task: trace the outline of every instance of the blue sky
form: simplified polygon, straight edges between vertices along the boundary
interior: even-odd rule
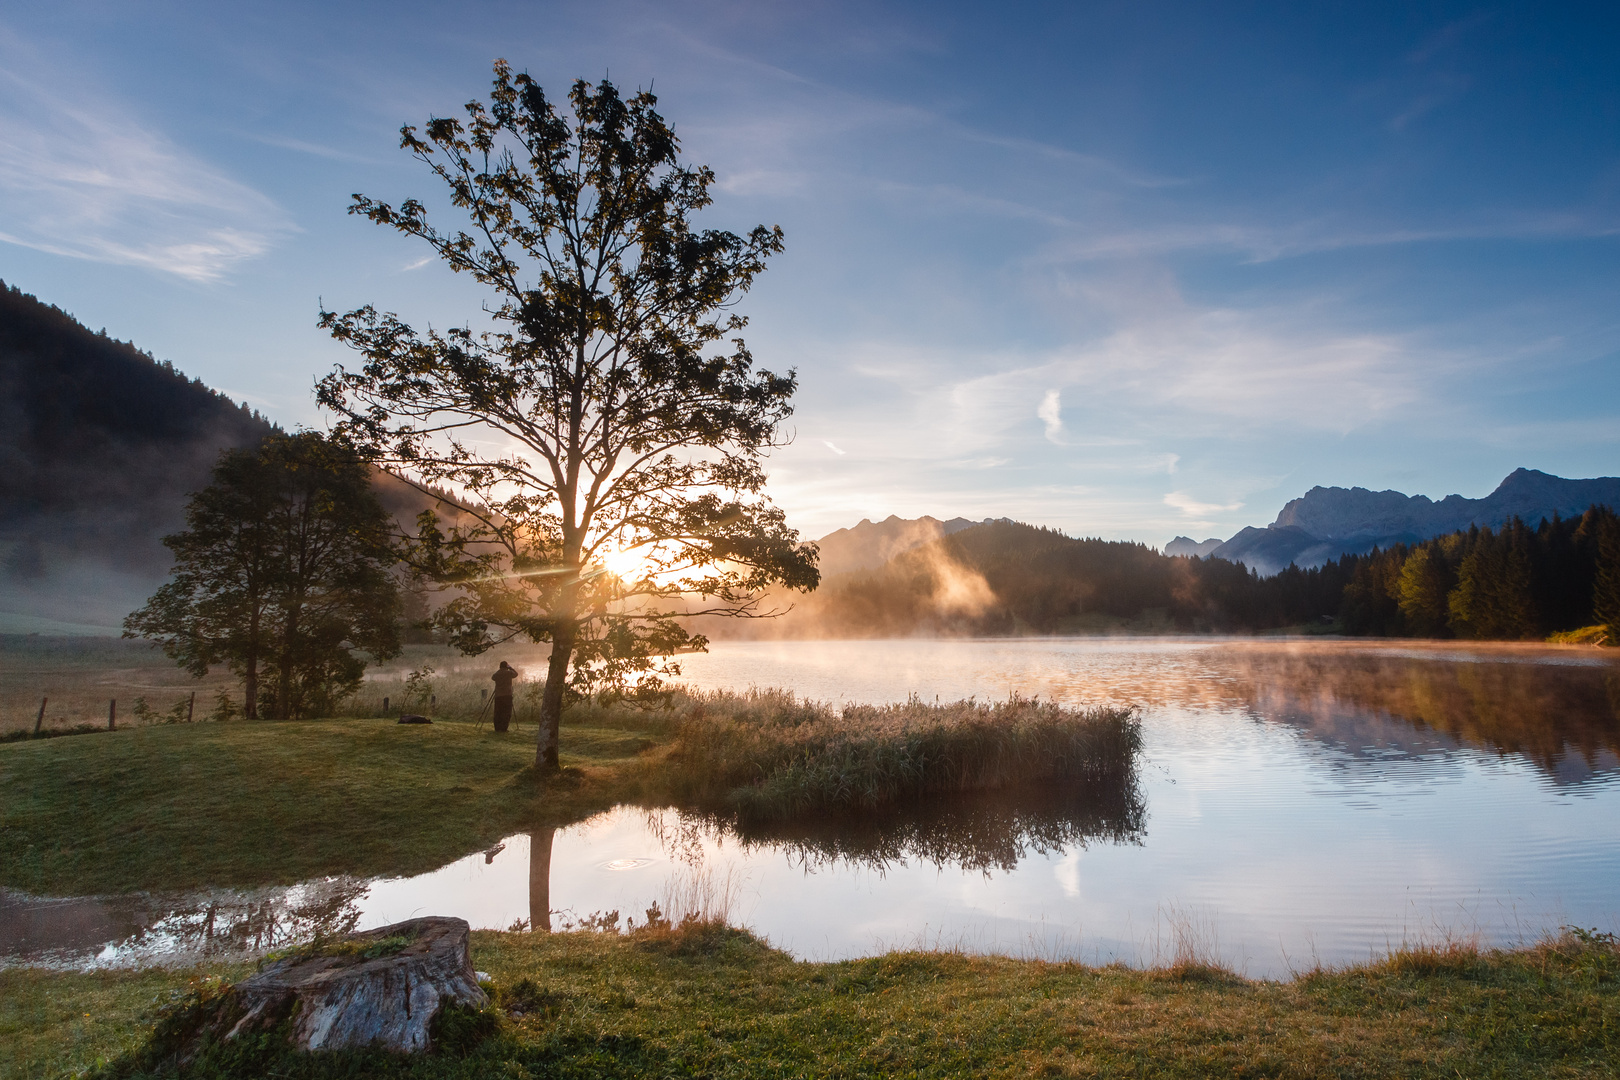
[[[310,386],[347,353],[316,329],[316,309],[374,303],[419,323],[462,323],[478,314],[477,286],[422,260],[424,250],[345,212],[352,191],[390,199],[437,194],[422,168],[397,149],[397,130],[484,94],[497,55],[558,91],[577,76],[654,88],[689,157],[719,173],[713,226],[782,225],[788,245],[743,304],[758,361],[801,373],[794,443],[772,457],[772,494],[808,536],[888,513],[1014,517],[1080,534],[1163,543],[1175,535],[1228,536],[1318,483],[1480,497],[1519,465],[1576,477],[1620,474],[1620,7],[1595,4],[875,4],[869,3],[31,4],[0,0],[0,277],[290,424],[321,424]]]

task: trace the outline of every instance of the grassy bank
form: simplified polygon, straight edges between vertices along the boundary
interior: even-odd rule
[[[563,729],[563,775],[545,780],[532,770],[534,728],[498,734],[467,719],[403,726],[379,718],[299,722],[238,721],[148,726],[74,737],[0,743],[0,885],[39,895],[79,895],[290,883],[324,875],[404,875],[425,872],[527,827],[566,824],[622,801],[742,806],[777,821],[951,793],[1060,779],[1082,789],[1132,772],[1136,724],[1125,711],[1081,713],[1026,702],[992,707],[958,704],[835,711],[779,693],[683,695],[666,711],[588,708],[573,711]]]
[[[937,953],[900,953],[841,963],[798,963],[742,932],[711,923],[636,933],[474,934],[474,963],[493,977],[497,1005],[483,1024],[470,1024],[432,1056],[409,1062],[365,1053],[290,1058],[273,1052],[236,1064],[234,1075],[471,1077],[818,1076],[1257,1076],[1294,1077],[1612,1076],[1620,1061],[1620,957],[1611,940],[1567,936],[1516,952],[1484,952],[1457,946],[1399,952],[1377,963],[1334,972],[1313,972],[1286,983],[1249,981],[1196,965],[1148,971]],[[44,1077],[126,1053],[151,1018],[154,999],[184,989],[189,973],[72,974],[0,971],[0,1070],[10,1077]]]
[[[967,701],[935,706],[917,701],[885,706],[855,705],[838,710],[776,690],[696,700],[672,728],[664,766],[659,769],[659,785],[678,801],[729,808],[746,824],[787,821],[841,814],[862,814],[935,796],[959,796],[1021,785],[1118,786],[1129,781],[1141,743],[1140,727],[1130,709],[1104,708],[1078,710],[1022,699],[991,703]]]
[[[566,729],[563,746],[569,773],[551,784],[539,784],[532,770],[533,732],[498,735],[467,722],[404,727],[382,719],[308,722],[235,722],[164,726],[0,745],[0,885],[42,895],[73,895],[285,883],[330,874],[409,874],[430,870],[531,823],[563,823],[612,804],[623,792],[618,771],[649,743],[634,730]]]

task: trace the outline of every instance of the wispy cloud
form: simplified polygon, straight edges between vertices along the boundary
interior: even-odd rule
[[[39,78],[24,78],[4,40],[0,44],[0,129],[0,200],[6,207],[0,222],[0,240],[66,257],[146,268],[198,282],[218,281],[239,263],[265,253],[291,226],[284,212],[269,198],[209,165],[90,91],[76,101]]]
[[[846,451],[840,448],[828,440],[822,439],[821,442],[830,450],[835,454],[841,457],[847,455]]]
[[[265,145],[331,160],[373,165],[379,163],[372,157],[289,137],[263,134],[252,134],[247,137]]]
[[[1058,443],[1063,430],[1063,424],[1061,414],[1061,392],[1057,389],[1048,389],[1036,409],[1036,415],[1045,424],[1045,437],[1050,441]]]
[[[1194,499],[1187,492],[1180,491],[1166,494],[1162,501],[1167,505],[1190,517],[1205,518],[1213,514],[1228,513],[1240,509],[1244,504],[1240,501],[1228,504],[1224,504],[1205,502]]]

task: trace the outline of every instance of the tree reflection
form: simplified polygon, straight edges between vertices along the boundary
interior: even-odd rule
[[[1047,787],[940,798],[888,811],[766,826],[744,825],[720,814],[649,814],[649,827],[672,856],[692,866],[702,862],[704,841],[730,838],[746,849],[771,846],[808,868],[847,863],[879,872],[917,861],[981,872],[1010,871],[1028,855],[1058,855],[1097,843],[1140,844],[1145,836],[1146,806],[1134,777],[1120,784],[1074,788]]]
[[[160,957],[166,960],[246,957],[316,938],[350,933],[362,916],[358,905],[369,889],[368,881],[336,876],[294,886],[241,891],[217,891],[170,901],[143,895],[76,901],[19,901],[8,905],[4,921],[28,926],[33,932],[5,950],[6,957],[44,956],[95,949],[104,961],[122,964]],[[95,904],[97,918],[82,926],[83,919],[60,918],[60,908]]]
[[[557,831],[553,826],[530,831],[529,901],[530,913],[529,927],[532,931],[548,931],[552,930],[549,880],[553,843]]]

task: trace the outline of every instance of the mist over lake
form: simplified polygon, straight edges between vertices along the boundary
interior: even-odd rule
[[[5,952],[78,964],[151,962],[262,947],[334,919],[379,926],[431,908],[494,929],[549,916],[557,930],[603,911],[633,916],[676,891],[709,890],[734,919],[802,958],[843,958],[920,945],[1108,962],[1158,963],[1190,947],[1253,977],[1363,960],[1402,944],[1458,937],[1514,945],[1562,925],[1612,924],[1620,883],[1620,665],[1605,652],[1545,646],[1186,638],[723,643],[683,659],[683,679],[698,689],[778,685],[833,704],[902,701],[917,693],[951,698],[1038,695],[1069,704],[1138,705],[1145,741],[1134,805],[1101,805],[1025,793],[849,823],[744,834],[700,815],[625,807],[550,833],[549,871],[529,832],[418,878],[324,880],[296,888],[98,903],[106,933],[86,928],[84,908],[53,930],[49,910],[10,902],[0,910]],[[537,910],[536,872],[548,891]]]

